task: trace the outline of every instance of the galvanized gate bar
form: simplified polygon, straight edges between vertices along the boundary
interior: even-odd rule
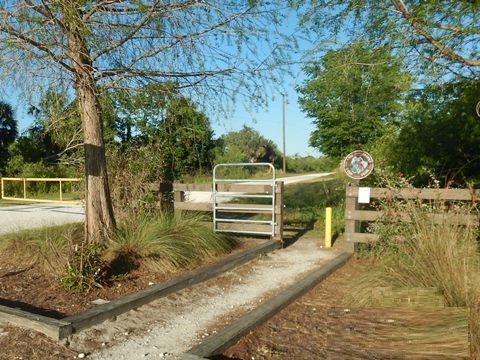
[[[229,164],[219,164],[214,167],[213,174],[213,223],[215,232],[225,232],[240,233],[262,235],[268,235],[275,238],[275,206],[276,186],[275,169],[271,163],[231,163]],[[218,174],[218,170],[224,167],[240,168],[253,167],[268,167],[270,170],[271,178],[267,179],[249,179],[221,178]],[[231,218],[227,218],[219,216],[218,212],[223,212],[243,214],[250,213],[271,213],[270,220],[258,220]],[[257,185],[266,185],[267,189],[262,188],[263,194],[259,194],[258,191],[244,192],[231,192],[218,190],[225,183],[241,185],[247,187]],[[248,198],[259,199],[265,198],[270,200],[268,204],[245,204],[225,203],[225,199],[233,199],[236,198],[244,199]],[[234,224],[246,224],[248,229],[235,228]],[[264,230],[263,226],[268,226]]]

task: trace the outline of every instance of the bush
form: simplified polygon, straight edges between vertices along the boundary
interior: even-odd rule
[[[85,244],[83,243],[74,247],[68,259],[66,269],[62,275],[60,281],[63,287],[67,290],[72,290],[84,292],[96,287],[102,287],[106,280],[107,270],[107,264],[103,259],[104,247],[96,244]]]
[[[47,274],[58,276],[63,272],[70,252],[70,244],[79,244],[83,239],[83,224],[68,224],[68,225],[45,227],[37,229],[24,230],[0,236],[0,259],[6,263],[13,263],[18,266],[28,267],[37,264]]]

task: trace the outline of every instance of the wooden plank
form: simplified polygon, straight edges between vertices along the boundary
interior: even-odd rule
[[[183,202],[179,202],[175,201],[174,204],[174,208],[177,210],[199,211],[212,211],[213,207],[212,203],[203,203]]]
[[[227,183],[223,184],[217,184],[217,191],[224,192],[234,192],[251,193],[272,194],[272,188],[271,184],[259,184]],[[209,183],[205,184],[188,184],[174,183],[173,185],[174,191],[202,191],[211,192],[212,190],[213,184]]]
[[[105,304],[99,305],[84,312],[61,319],[65,322],[71,323],[72,331],[75,332],[102,322],[108,319],[136,308],[164,296],[214,277],[222,273],[247,262],[254,258],[260,254],[274,250],[281,247],[281,242],[272,240],[263,243],[253,248],[236,255],[230,256],[214,264],[207,267],[201,268],[179,277],[150,287],[139,292],[125,296]]]
[[[174,191],[212,191],[212,183],[196,184],[190,184],[174,183],[173,185]]]
[[[357,242],[361,243],[372,242],[378,241],[379,237],[379,235],[370,233],[361,233],[356,232],[349,234],[349,240],[347,241],[353,242]]]
[[[352,242],[352,234],[355,233],[355,221],[352,216],[353,213],[356,209],[356,198],[348,196],[348,191],[347,189],[347,194],[345,208],[345,229],[344,236],[346,241],[348,242]]]
[[[447,222],[453,224],[474,226],[479,224],[480,218],[478,215],[468,214],[441,213],[439,214],[427,214],[427,218],[432,220],[435,224],[442,224]],[[349,220],[366,221],[389,220],[385,212],[379,211],[358,210],[348,211],[346,216]],[[408,223],[411,222],[411,217],[406,213],[396,212],[393,219]]]
[[[478,192],[476,189],[472,190],[466,189],[426,189],[414,188],[394,189],[378,188],[372,187],[370,190],[370,198],[384,198],[388,196],[397,198],[410,199],[439,200],[446,200],[471,201],[473,197],[478,197]],[[358,197],[358,187],[347,187],[347,196]]]
[[[347,220],[351,220],[370,221],[374,221],[380,219],[383,215],[384,217],[385,213],[380,211],[358,210],[351,210],[345,215]]]
[[[287,306],[299,297],[307,292],[333,272],[345,264],[352,255],[348,253],[343,253],[324,264],[319,268],[310,273],[304,278],[286,290],[240,318],[239,320],[229,325],[214,335],[208,337],[205,341],[189,350],[186,354],[209,358],[213,356],[220,355],[239,340],[243,336],[253,329],[269,319],[274,315]],[[182,358],[186,360],[189,357]]]
[[[239,192],[251,194],[273,194],[273,189],[271,184],[239,184],[231,183],[229,184],[217,184],[217,191],[224,192]]]
[[[8,322],[17,326],[30,329],[44,334],[53,339],[58,340],[71,334],[71,326],[68,321],[58,320],[48,317],[27,312],[19,309],[7,307],[0,304],[0,321]]]
[[[268,211],[272,212],[272,205],[270,204],[249,204],[243,203],[245,204],[239,203],[222,203],[218,205],[217,204],[217,209],[221,211],[228,210],[234,210],[240,208],[244,209],[245,208],[262,211]],[[238,211],[241,212],[243,211]]]
[[[272,226],[267,224],[242,223],[217,222],[217,230],[222,231],[227,231],[236,232],[234,231],[243,232],[250,231],[251,233],[258,232],[262,232],[271,233],[272,229]]]

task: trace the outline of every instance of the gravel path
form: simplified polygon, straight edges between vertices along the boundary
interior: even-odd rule
[[[200,342],[217,328],[238,317],[257,306],[261,302],[285,288],[294,284],[296,280],[336,255],[334,251],[321,249],[319,241],[309,240],[300,240],[291,246],[259,258],[253,262],[220,277],[153,302],[136,310],[119,316],[116,320],[107,322],[73,336],[70,345],[76,351],[87,354],[89,359],[103,360],[112,359],[181,359],[182,354]]]

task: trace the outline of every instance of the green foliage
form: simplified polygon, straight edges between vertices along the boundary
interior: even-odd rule
[[[159,144],[152,144],[147,146],[137,145],[131,145],[127,147],[117,146],[111,146],[107,149],[107,153],[109,160],[109,177],[112,200],[116,215],[119,221],[134,224],[139,221],[143,217],[156,210],[157,206],[157,200],[152,189],[148,188],[147,184],[158,184],[164,180],[163,173],[165,164]]]
[[[170,100],[165,108],[166,114],[165,119],[161,122],[159,130],[158,138],[162,151],[165,160],[164,177],[169,180],[180,179],[183,175],[198,172],[210,171],[212,169],[214,141],[213,140],[213,133],[208,119],[205,114],[197,110],[197,107],[189,99],[182,97],[178,97]]]
[[[17,125],[17,121],[15,120],[12,107],[8,104],[0,100],[0,175],[3,174],[9,157],[8,148],[15,140],[18,134]]]
[[[110,242],[105,246],[83,243],[83,224],[73,224],[20,231],[0,236],[0,260],[2,264],[13,264],[18,267],[29,267],[37,264],[48,274],[59,279],[61,286],[67,290],[87,291],[95,287],[107,286],[112,277],[131,270],[139,266],[146,266],[155,271],[166,273],[200,264],[230,251],[237,245],[233,238],[212,231],[203,218],[197,215],[176,216],[165,214],[155,214],[155,216],[123,224]]]
[[[234,240],[221,234],[213,232],[203,221],[202,217],[198,215],[188,215],[176,216],[172,214],[162,213],[137,223],[136,226],[125,227],[118,230],[108,250],[110,258],[115,259],[127,255],[136,259],[142,264],[160,272],[169,272],[194,265],[218,255],[230,251],[236,245]]]
[[[402,107],[401,102],[403,93],[409,88],[409,77],[401,71],[399,61],[392,56],[384,48],[371,49],[358,44],[354,44],[341,49],[327,52],[320,60],[304,68],[309,78],[298,90],[301,95],[299,101],[300,107],[308,116],[312,118],[316,128],[310,136],[310,145],[320,150],[323,154],[334,157],[342,157],[356,149],[364,149],[365,145],[382,136],[387,125],[395,121]]]
[[[475,227],[462,225],[455,219],[467,216],[473,211],[470,205],[464,206],[439,201],[425,202],[421,200],[392,200],[381,206],[390,215],[374,224],[375,233],[380,234],[380,240],[369,245],[364,254],[372,258],[375,265],[375,273],[366,275],[367,279],[357,286],[375,288],[389,286],[395,289],[424,288],[433,288],[442,293],[447,306],[461,307],[476,305],[480,295],[480,256],[477,243],[478,231]],[[437,218],[442,215],[442,222],[435,221],[434,214]],[[359,294],[359,290],[352,291]]]
[[[335,236],[341,234],[344,228],[345,183],[339,178],[330,178],[308,183],[293,184],[285,187],[284,200],[284,223],[288,225],[293,225],[297,224],[308,227],[313,228],[319,232],[323,232],[325,221],[325,207],[332,207],[332,234]]]
[[[231,162],[244,163],[252,163],[261,162],[270,163],[278,167],[280,166],[282,160],[280,152],[272,141],[261,136],[257,131],[250,127],[244,125],[242,129],[238,131],[233,131],[221,136],[219,140],[219,146],[218,153],[216,157],[216,163],[227,163]]]
[[[5,263],[12,263],[17,266],[28,267],[36,263],[47,274],[59,276],[63,270],[70,250],[70,244],[75,243],[79,243],[83,237],[83,224],[68,224],[68,225],[45,227],[37,229],[26,230],[0,235],[0,259]]]
[[[480,81],[463,81],[447,85],[428,87],[416,93],[411,99],[409,105],[410,109],[401,125],[397,136],[383,142],[389,144],[384,150],[382,155],[387,164],[395,168],[397,173],[401,172],[413,179],[415,185],[423,186],[429,182],[432,177],[441,179],[442,186],[446,186],[454,181],[456,185],[468,183],[475,186],[480,183],[480,119],[476,111],[476,106],[480,98]]]
[[[107,264],[103,259],[104,247],[97,244],[88,244],[82,243],[82,244],[75,246],[67,262],[67,266],[65,271],[62,275],[60,281],[63,288],[69,290],[84,292],[94,288],[102,287],[102,285],[106,280],[106,273]]]
[[[134,93],[118,91],[112,91],[108,92],[109,107],[113,120],[112,124],[116,139],[124,146],[120,147],[126,151],[128,146],[140,147],[145,146],[153,146],[159,149],[158,158],[162,165],[161,177],[165,181],[177,180],[188,174],[191,175],[196,172],[210,171],[212,166],[214,141],[209,120],[205,114],[198,110],[197,105],[187,98],[180,95],[177,88],[171,83],[148,85],[139,89]]]
[[[444,307],[466,307],[470,315],[471,354],[480,354],[480,330],[478,326],[480,315],[478,305],[480,297],[480,257],[478,245],[478,226],[467,226],[459,223],[458,219],[464,219],[473,214],[479,216],[477,202],[467,203],[435,200],[427,201],[419,199],[407,200],[394,199],[387,199],[378,206],[387,213],[385,217],[372,225],[372,230],[380,235],[379,241],[367,244],[362,250],[361,256],[369,262],[365,272],[356,277],[343,302],[347,306],[404,306],[423,307],[427,306]],[[396,185],[392,188],[411,186],[405,178],[398,179],[388,179],[389,184]],[[445,334],[437,334],[436,339],[426,336],[431,343],[439,341],[438,336],[452,336]],[[470,225],[478,225],[477,220]]]
[[[319,157],[307,156],[299,156],[297,155],[292,157],[287,156],[286,161],[287,172],[292,173],[296,173],[300,174],[318,172],[330,172],[334,170],[339,164],[340,160],[336,158],[323,156]]]

